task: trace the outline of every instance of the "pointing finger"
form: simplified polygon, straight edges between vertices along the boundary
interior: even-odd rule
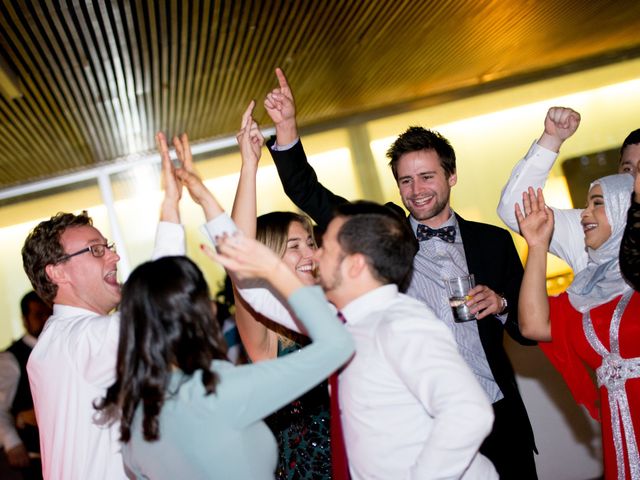
[[[251,118],[255,104],[255,100],[251,100],[251,101],[247,108],[243,114],[242,119],[242,123],[241,128],[243,129],[247,129],[247,128],[250,124]]]
[[[287,79],[284,73],[281,68],[278,67],[275,69],[275,73],[278,79],[279,85],[281,89],[289,89]]]

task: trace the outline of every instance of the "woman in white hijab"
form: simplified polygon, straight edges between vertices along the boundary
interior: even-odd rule
[[[546,297],[546,254],[554,224],[553,213],[544,203],[542,192],[531,189],[523,194],[524,213],[516,205],[516,214],[521,232],[530,247],[519,299],[519,319],[521,332],[527,337],[541,342],[540,347],[563,376],[577,402],[584,405],[593,417],[601,421],[605,479],[640,479],[640,458],[638,452],[640,429],[640,297],[622,278],[618,256],[633,188],[633,178],[626,173],[602,178],[592,183],[581,219],[589,261],[585,269],[575,273],[574,281],[566,292],[557,297]],[[594,385],[587,368],[595,370],[598,386]]]

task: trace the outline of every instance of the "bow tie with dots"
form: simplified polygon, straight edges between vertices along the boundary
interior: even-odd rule
[[[450,243],[454,243],[455,239],[455,235],[456,231],[454,226],[447,226],[442,228],[436,229],[432,229],[425,225],[419,224],[417,228],[417,241],[423,241],[428,240],[433,237],[437,237],[446,242]]]

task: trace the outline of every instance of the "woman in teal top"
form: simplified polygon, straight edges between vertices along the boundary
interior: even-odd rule
[[[224,347],[209,301],[208,287],[199,268],[186,257],[166,257],[137,267],[123,286],[121,306],[121,328],[116,381],[99,407],[109,418],[119,420],[124,462],[127,468],[137,479],[273,479],[277,458],[276,441],[262,419],[319,383],[346,361],[353,351],[352,339],[328,308],[324,295],[318,287],[305,287],[271,250],[254,240],[234,237],[223,242],[218,260],[236,275],[266,279],[285,298],[308,332],[313,342],[296,354],[249,365],[235,366],[224,360]]]

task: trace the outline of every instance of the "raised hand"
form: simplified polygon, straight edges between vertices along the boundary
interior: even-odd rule
[[[281,263],[281,259],[270,249],[261,243],[254,239],[247,238],[241,234],[236,234],[216,239],[217,253],[213,254],[212,250],[204,251],[215,260],[222,264],[225,268],[233,272],[239,279],[256,278],[267,279],[277,267]]]
[[[178,204],[183,186],[187,187],[190,195],[195,202],[202,206],[207,222],[223,212],[223,211],[215,198],[200,178],[194,168],[189,140],[186,133],[173,139],[173,144],[175,148],[179,166],[174,166],[170,159],[166,137],[162,132],[158,132],[156,138],[162,161],[163,183],[165,190],[165,200],[162,207],[161,220],[179,223],[179,215]]]
[[[174,167],[170,158],[169,150],[166,137],[161,131],[156,134],[156,144],[161,157],[162,183],[162,188],[165,192],[165,198],[177,202],[180,200],[182,191],[182,184],[176,177]]]
[[[180,166],[175,171],[176,178],[186,187],[192,199],[204,209],[208,221],[222,211],[217,202],[200,177],[194,167],[188,134],[184,133],[173,138],[173,143]]]
[[[236,137],[241,153],[243,165],[256,166],[259,161],[264,143],[264,138],[259,128],[257,123],[252,116],[255,105],[255,101],[252,100],[243,115],[242,120],[241,128]]]
[[[235,234],[216,239],[217,252],[205,246],[201,248],[209,257],[223,265],[232,276],[232,278],[241,280],[255,278],[266,280],[271,283],[276,290],[286,298],[296,289],[303,285],[297,277],[282,261],[275,252],[256,240],[248,238],[240,234]]]
[[[187,134],[183,133],[182,135],[173,137],[173,143],[180,166],[175,169],[175,175],[187,189],[193,200],[198,204],[202,204],[203,198],[210,194],[193,166],[193,162],[189,139]]]
[[[554,224],[553,212],[545,204],[542,189],[538,188],[537,193],[530,186],[527,192],[523,192],[523,212],[518,204],[515,205],[515,214],[521,233],[525,238],[529,246],[528,254],[518,300],[518,321],[521,334],[530,339],[540,341],[548,341],[552,340],[549,313],[549,305],[546,288],[546,264],[548,247],[553,230]]]
[[[280,145],[286,145],[295,141],[297,137],[296,112],[294,98],[284,73],[280,68],[276,68],[275,73],[278,79],[279,86],[266,95],[264,106],[276,129],[277,143]]]
[[[544,131],[538,143],[544,147],[554,151],[558,151],[563,142],[575,133],[580,123],[581,118],[579,113],[570,108],[562,107],[553,107],[548,110],[544,124]]]
[[[197,203],[202,205],[204,199],[211,195],[194,168],[188,134],[184,133],[173,138],[173,142],[180,165],[181,166],[175,169],[175,175],[187,189],[192,199]]]
[[[538,188],[537,193],[530,186],[527,192],[523,192],[523,201],[524,213],[518,204],[515,205],[515,214],[521,233],[527,242],[529,248],[542,247],[547,250],[552,235],[554,224],[554,220],[553,211],[545,205],[542,189]]]
[[[160,220],[173,223],[180,223],[179,204],[182,192],[182,184],[176,175],[176,171],[170,158],[166,136],[161,132],[156,133],[156,144],[161,157],[162,187],[164,191],[164,198],[161,207]]]

